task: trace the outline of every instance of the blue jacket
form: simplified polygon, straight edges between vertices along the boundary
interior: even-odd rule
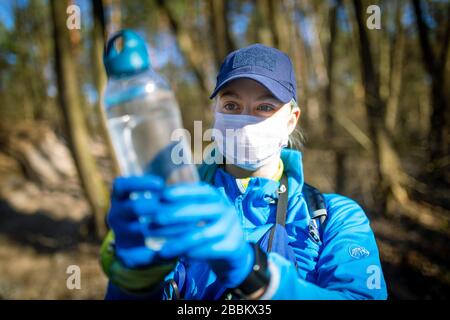
[[[377,245],[367,217],[361,207],[351,199],[335,194],[324,194],[328,215],[327,222],[321,231],[322,237],[319,243],[310,238],[308,230],[310,215],[301,191],[304,183],[301,152],[284,149],[281,155],[288,180],[288,209],[286,221],[286,229],[290,245],[294,252],[297,266],[277,253],[271,252],[269,256],[269,267],[271,274],[271,281],[263,299],[324,299],[328,300],[347,299],[387,299],[386,286],[381,267]],[[246,240],[257,243],[274,224],[279,182],[264,178],[256,177],[251,179],[244,193],[239,188],[234,177],[215,165],[202,165],[198,170],[205,181],[212,182],[215,186],[225,192],[235,206],[245,233]],[[218,299],[220,296],[215,276],[206,263],[181,260],[165,280],[173,278],[177,282],[184,299]],[[144,295],[132,296],[124,293],[114,285],[109,284],[106,299],[149,298]],[[158,295],[162,299],[168,299],[172,292]]]

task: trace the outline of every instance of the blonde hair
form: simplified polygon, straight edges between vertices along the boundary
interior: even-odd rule
[[[290,135],[289,138],[289,143],[288,147],[292,148],[293,149],[301,150],[302,149],[304,145],[305,139],[302,129],[298,123],[296,127]],[[291,99],[290,103],[291,107],[291,110],[295,108],[299,108],[299,107],[297,103],[294,99]]]

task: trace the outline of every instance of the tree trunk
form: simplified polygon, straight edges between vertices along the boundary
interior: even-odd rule
[[[283,1],[275,0],[269,0],[268,4],[270,13],[269,20],[273,36],[274,46],[280,50],[287,53],[292,53],[292,44],[291,40],[292,38],[291,30],[289,26],[292,22],[288,15],[287,9]]]
[[[321,41],[320,33],[321,25],[321,19],[322,13],[315,7],[315,3],[309,1],[304,2],[308,7],[312,9],[312,14],[309,16],[312,22],[310,31],[313,34],[311,44],[312,51],[311,58],[313,65],[318,86],[317,90],[321,90],[328,82],[325,59],[325,55],[323,47]]]
[[[396,20],[396,38],[393,46],[392,59],[390,63],[389,90],[389,94],[386,109],[386,126],[391,134],[394,132],[396,127],[399,102],[403,71],[403,61],[405,37],[401,20],[402,6],[399,2],[397,5]]]
[[[301,108],[305,108],[308,104],[310,96],[308,80],[308,68],[307,55],[305,47],[305,43],[299,28],[300,24],[298,17],[300,13],[300,8],[298,7],[298,3],[293,3],[290,1],[286,2],[288,12],[292,15],[292,23],[289,24],[292,31],[292,52],[291,57],[293,58],[293,62],[297,79],[297,85],[298,103]],[[307,126],[308,117],[302,116],[302,123]]]
[[[448,103],[445,90],[446,78],[446,66],[449,46],[450,30],[450,6],[448,6],[448,14],[440,52],[435,53],[430,42],[428,28],[424,21],[421,3],[419,0],[412,0],[414,8],[421,49],[425,68],[431,80],[431,99],[432,109],[430,122],[429,141],[429,159],[433,169],[433,177],[439,180],[442,176],[439,169],[439,162],[450,157],[450,112],[448,109]]]
[[[379,78],[373,63],[371,44],[367,32],[362,4],[360,0],[354,0],[353,2],[356,21],[359,33],[359,41],[360,63],[365,94],[365,104],[369,127],[369,134],[373,142],[373,149],[376,172],[375,188],[374,192],[377,208],[381,213],[385,212],[389,195],[392,194],[400,201],[405,200],[406,192],[402,187],[401,180],[404,175],[400,165],[400,160],[393,146],[385,126],[384,117],[386,106],[379,93]]]
[[[337,11],[340,5],[340,0],[335,5],[331,6],[329,10],[329,40],[327,50],[327,58],[326,65],[328,82],[325,91],[325,107],[326,111],[325,118],[326,132],[326,136],[328,141],[333,138],[335,134],[333,117],[334,99],[334,62],[336,43],[337,34],[338,30],[337,25]]]
[[[89,152],[89,138],[84,116],[80,104],[78,88],[79,88],[76,70],[73,60],[69,36],[69,31],[66,26],[66,16],[67,1],[57,0],[51,0],[51,5],[53,28],[54,35],[55,65],[58,88],[58,97],[63,113],[64,119],[66,123],[67,133],[71,151],[74,158],[83,188],[93,213],[93,224],[95,231],[97,237],[101,237],[105,234],[106,228],[104,221],[109,202],[109,196],[98,170],[94,158]]]
[[[335,123],[334,119],[337,112],[335,109],[334,96],[335,78],[334,73],[336,40],[338,31],[337,22],[337,13],[342,1],[338,0],[335,5],[332,5],[329,9],[329,40],[327,48],[327,58],[326,63],[327,77],[328,81],[325,90],[325,111],[326,109],[325,118],[325,133],[326,139],[334,150],[335,166],[335,187],[337,193],[345,193],[346,178],[345,169],[346,152],[343,150],[341,145],[336,140]]]
[[[228,12],[229,2],[222,0],[208,0],[209,15],[210,23],[212,31],[212,37],[213,49],[215,58],[215,62],[216,68],[219,68],[222,62],[228,53],[235,50],[236,47],[229,31],[230,24],[228,20]]]
[[[119,173],[119,167],[113,151],[112,141],[111,141],[106,124],[106,117],[103,105],[103,94],[106,83],[106,75],[103,63],[103,53],[105,44],[106,30],[106,24],[104,14],[103,0],[92,0],[93,10],[92,51],[92,59],[94,71],[94,79],[98,97],[95,108],[97,116],[98,125],[99,132],[107,147],[107,152],[113,164],[113,173],[116,177]]]
[[[255,10],[254,15],[255,21],[256,37],[255,41],[273,47],[275,44],[274,34],[272,32],[269,21],[270,21],[270,17],[271,13],[269,9],[270,8],[269,4],[269,0],[256,0],[254,2]]]
[[[303,117],[303,122],[304,126],[312,137],[314,131],[316,131],[318,126],[312,124],[317,123],[319,116],[319,104],[316,92],[314,81],[310,81],[311,78],[315,78],[315,68],[311,50],[311,46],[305,38],[304,39],[302,28],[303,26],[301,22],[305,15],[306,15],[303,2],[295,2],[294,4],[295,16],[294,25],[296,33],[298,48],[300,51],[300,59],[303,63],[300,72],[302,80],[301,87],[305,96],[303,97],[299,97],[300,106],[303,106],[306,113]]]

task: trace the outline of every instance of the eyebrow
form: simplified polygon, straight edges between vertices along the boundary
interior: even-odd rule
[[[278,99],[271,94],[269,93],[264,93],[264,94],[260,96],[256,99],[257,101],[269,99],[271,100],[275,100],[278,101]]]
[[[221,97],[226,96],[233,97],[237,99],[241,99],[241,97],[239,96],[240,95],[232,91],[228,90],[224,92],[220,95]]]
[[[260,96],[256,98],[256,101],[259,101],[267,99],[278,101],[279,100],[270,93],[265,93]],[[230,90],[228,90],[219,95],[222,97],[227,96],[235,98],[241,100],[241,99],[240,95]]]

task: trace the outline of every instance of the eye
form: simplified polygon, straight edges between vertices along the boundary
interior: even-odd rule
[[[258,111],[267,112],[273,112],[275,109],[275,107],[269,104],[262,104],[264,105],[259,105],[257,108]]]
[[[239,107],[234,103],[227,103],[222,107],[227,111],[235,111],[239,109]]]

